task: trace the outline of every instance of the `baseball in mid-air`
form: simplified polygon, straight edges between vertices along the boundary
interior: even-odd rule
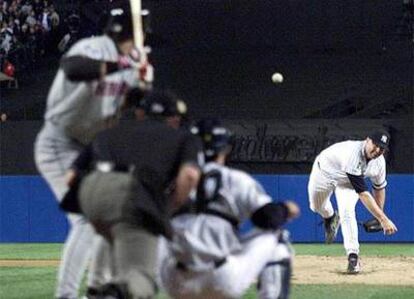
[[[272,82],[278,84],[283,82],[283,78],[284,79],[282,74],[277,72],[273,74],[271,78]]]

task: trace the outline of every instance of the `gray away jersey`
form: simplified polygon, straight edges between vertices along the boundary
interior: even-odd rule
[[[230,222],[222,218],[208,214],[185,214],[175,217],[172,222],[175,235],[171,244],[171,249],[177,260],[184,263],[189,267],[196,271],[202,271],[214,267],[213,262],[221,259],[242,249],[238,236]],[[257,209],[272,201],[271,197],[267,195],[260,184],[254,180],[251,176],[244,172],[223,166],[216,163],[210,162],[203,169],[204,174],[213,171],[219,174],[220,182],[218,183],[215,178],[211,178],[204,181],[204,187],[207,194],[216,192],[216,188],[221,185],[217,191],[219,195],[217,200],[209,201],[208,208],[228,215],[242,222],[249,218]]]
[[[67,136],[75,139],[85,144],[89,142],[95,135],[99,131],[106,127],[106,122],[117,114],[126,94],[127,90],[138,85],[138,73],[136,69],[132,68],[113,73],[107,76],[102,80],[95,80],[87,82],[72,82],[67,79],[62,69],[59,69],[49,92],[47,103],[47,110],[45,116],[45,120],[50,122],[60,130]],[[119,54],[115,44],[109,37],[104,35],[104,36],[93,37],[80,40],[72,47],[66,55],[68,56],[81,55],[93,59],[116,62],[119,58]]]

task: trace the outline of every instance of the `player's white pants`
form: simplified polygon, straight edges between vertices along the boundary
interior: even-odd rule
[[[70,299],[78,297],[78,290],[92,252],[91,248],[94,248],[94,240],[97,236],[92,227],[82,215],[68,213],[67,215],[71,228],[64,245],[58,273],[58,280],[56,290],[56,297],[61,297]],[[35,146],[35,161],[38,169],[52,190],[57,200],[61,201],[68,189],[65,178],[66,172],[80,152],[81,146],[64,138],[57,132],[52,132],[48,128],[42,130],[39,134]],[[104,271],[100,271],[99,267],[95,267],[95,271],[90,273],[90,275],[100,275]],[[89,277],[89,281],[102,280],[99,278]],[[100,259],[99,255],[92,258]],[[97,253],[102,254],[102,250]]]
[[[284,258],[277,249],[278,243],[276,234],[267,232],[256,236],[243,243],[243,248],[240,253],[228,256],[226,262],[218,268],[211,271],[200,272],[196,272],[189,270],[185,271],[177,268],[177,261],[173,256],[169,255],[162,263],[160,271],[163,286],[168,293],[174,298],[186,299],[213,298],[217,299],[226,298],[240,298],[246,291],[258,278],[260,274],[268,263]],[[274,298],[272,297],[266,297],[266,292],[263,292],[263,298]]]
[[[320,169],[316,160],[312,168],[308,185],[308,192],[310,208],[313,212],[319,213],[323,218],[327,218],[333,215],[333,208],[330,199],[333,192],[335,192],[340,220],[342,234],[344,242],[344,247],[348,255],[351,253],[359,254],[358,229],[355,211],[355,206],[359,199],[358,195],[352,187],[336,185],[334,181]]]
[[[313,212],[319,213],[323,218],[327,218],[331,217],[334,213],[330,198],[336,186],[335,182],[323,174],[318,165],[316,160],[313,165],[309,180],[308,187],[308,192],[310,208]]]

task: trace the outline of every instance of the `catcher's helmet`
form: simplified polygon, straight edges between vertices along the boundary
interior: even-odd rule
[[[200,136],[203,143],[203,150],[207,161],[213,160],[219,153],[227,151],[229,153],[231,149],[233,142],[233,133],[228,129],[221,124],[218,120],[214,119],[206,119],[199,121],[196,125],[191,128],[191,132],[196,135]]]

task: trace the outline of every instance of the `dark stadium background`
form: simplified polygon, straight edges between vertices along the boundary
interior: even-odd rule
[[[363,138],[373,128],[384,127],[393,133],[392,151],[389,157],[389,171],[395,173],[413,173],[413,83],[413,13],[406,1],[320,1],[300,0],[278,1],[263,0],[259,1],[225,0],[189,1],[157,0],[143,2],[151,11],[151,35],[149,41],[153,49],[151,57],[156,69],[156,86],[174,90],[188,102],[192,116],[196,118],[211,116],[222,118],[234,129],[238,138],[232,161],[238,166],[257,173],[307,173],[315,155],[330,143],[350,138]],[[1,125],[1,174],[36,174],[32,160],[32,142],[41,122],[48,88],[56,71],[59,55],[54,54],[44,58],[32,72],[17,69],[20,80],[20,89],[10,89],[3,85],[1,91],[1,111],[7,111],[9,120]],[[101,28],[100,17],[107,1],[53,1],[63,17],[76,13],[81,17],[80,30],[85,36]],[[277,71],[284,75],[284,83],[277,85],[271,83],[270,76]]]

